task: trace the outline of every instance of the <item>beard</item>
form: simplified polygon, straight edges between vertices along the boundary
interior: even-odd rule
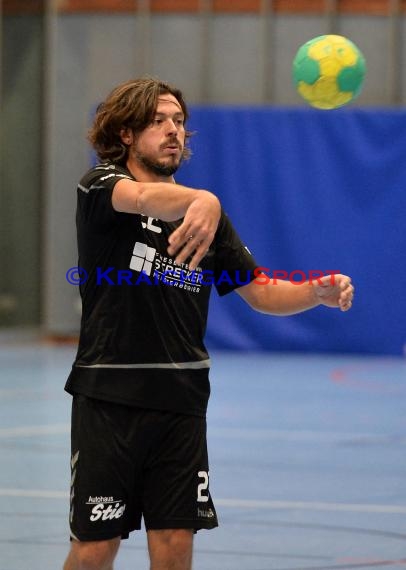
[[[173,175],[178,169],[182,161],[181,157],[178,161],[175,157],[171,158],[172,163],[165,162],[158,159],[154,159],[142,154],[138,151],[136,151],[135,156],[138,162],[143,166],[149,171],[154,174],[160,176],[168,177]]]

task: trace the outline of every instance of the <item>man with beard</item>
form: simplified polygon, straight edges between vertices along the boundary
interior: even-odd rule
[[[144,523],[147,533],[151,570],[191,570],[193,538],[195,531],[217,527],[217,516],[209,490],[209,470],[206,437],[206,412],[210,389],[208,376],[210,360],[203,342],[211,287],[201,277],[209,271],[220,295],[236,290],[251,307],[264,313],[284,315],[300,312],[320,305],[350,309],[354,290],[347,276],[337,275],[299,286],[286,281],[258,285],[260,268],[239,238],[213,193],[177,185],[173,177],[181,162],[189,156],[186,105],[180,90],[158,80],[143,77],[118,86],[98,108],[89,138],[101,162],[84,175],[78,186],[77,225],[79,264],[87,278],[80,288],[83,308],[78,352],[65,388],[73,397],[72,411],[71,504],[70,514],[71,548],[63,570],[111,570],[121,540]],[[215,281],[226,272],[228,279]]]

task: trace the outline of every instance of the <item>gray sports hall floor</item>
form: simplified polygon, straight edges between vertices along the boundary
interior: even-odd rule
[[[218,530],[201,532],[196,536],[194,570],[305,570],[406,567],[406,361],[400,358],[217,353],[213,355],[212,394],[209,416],[209,441],[211,461],[211,486],[221,523]],[[0,570],[60,570],[68,548],[67,520],[69,476],[69,425],[70,397],[63,392],[63,385],[74,355],[74,347],[35,343],[29,339],[15,341],[0,335],[0,444],[1,448],[0,491]],[[123,542],[115,570],[148,570],[144,531]]]

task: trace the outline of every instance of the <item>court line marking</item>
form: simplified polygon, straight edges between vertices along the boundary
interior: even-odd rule
[[[406,437],[395,433],[381,434],[383,433],[329,432],[322,432],[307,430],[298,431],[292,430],[277,430],[258,428],[222,428],[209,426],[208,431],[209,437],[243,440],[262,439],[287,442],[348,443],[372,443],[379,444],[393,442],[400,445],[406,443]]]
[[[406,437],[394,434],[360,433],[332,432],[322,433],[315,431],[276,430],[256,428],[219,428],[213,427],[208,429],[209,437],[212,438],[241,439],[248,440],[257,439],[287,442],[330,443],[383,444],[394,443],[398,445],[402,445],[406,444]],[[0,428],[0,438],[32,437],[46,435],[61,435],[70,433],[70,423],[58,423],[50,424],[25,426],[7,427]]]
[[[36,489],[32,489],[0,488],[0,496],[6,497],[25,498],[55,499],[65,499],[69,498],[69,493],[65,491],[48,490]]]
[[[406,505],[389,505],[367,504],[336,503],[322,502],[288,501],[251,500],[241,499],[222,499],[220,498],[215,500],[216,505],[229,508],[272,510],[294,510],[317,511],[340,512],[372,513],[387,514],[406,514]],[[34,489],[0,488],[0,496],[6,497],[27,498],[52,499],[69,499],[69,493],[65,491]]]
[[[336,503],[322,502],[288,501],[246,500],[234,499],[215,499],[215,504],[221,506],[225,507],[249,509],[292,510],[320,511],[339,512],[375,513],[386,514],[406,514],[406,505],[389,505],[367,504]]]
[[[0,428],[0,438],[15,437],[31,437],[41,435],[54,435],[65,434],[70,432],[70,424],[66,423],[62,423],[60,424],[51,424],[32,426],[22,426],[6,428]]]

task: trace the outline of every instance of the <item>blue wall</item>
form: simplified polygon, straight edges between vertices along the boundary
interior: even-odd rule
[[[217,194],[239,233],[260,264],[273,270],[282,269],[288,272],[299,269],[308,274],[310,270],[338,270],[351,276],[356,287],[356,295],[353,309],[347,313],[320,307],[306,313],[289,317],[271,317],[255,313],[235,294],[220,298],[213,292],[207,339],[208,347],[237,349],[402,354],[406,340],[406,234],[404,228],[406,209],[406,111],[378,109],[371,110],[349,109],[325,112],[308,109],[257,107],[223,107],[215,108],[193,107],[189,127],[196,133],[191,142],[194,155],[182,168],[177,177],[177,181],[198,188],[206,188]]]

